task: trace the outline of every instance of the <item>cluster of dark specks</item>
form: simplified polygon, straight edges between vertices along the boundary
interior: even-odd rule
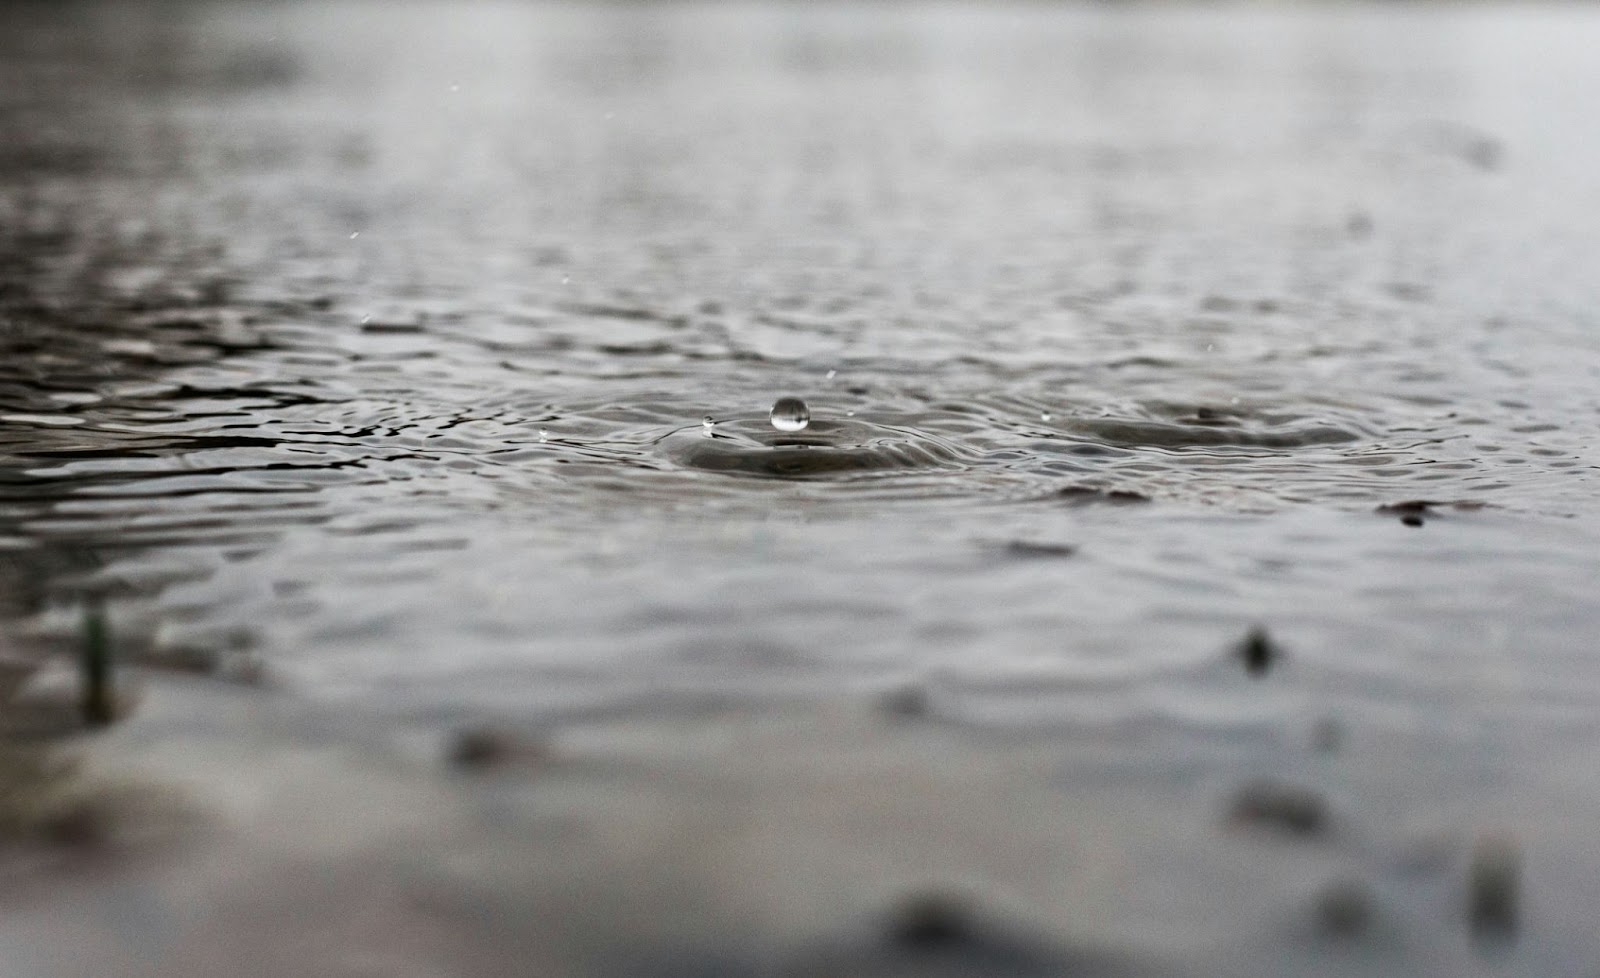
[[[1506,944],[1515,938],[1520,918],[1521,856],[1516,840],[1506,834],[1486,835],[1474,845],[1467,868],[1464,906],[1468,931],[1481,944]],[[1274,779],[1265,779],[1248,783],[1234,794],[1227,811],[1227,825],[1245,830],[1273,833],[1283,838],[1307,840],[1325,837],[1334,825],[1325,796],[1314,788]],[[1357,879],[1337,879],[1319,890],[1312,901],[1311,915],[1317,931],[1327,938],[1356,939],[1372,929],[1379,903],[1369,886]],[[1253,627],[1231,652],[1252,678],[1263,678],[1286,658],[1282,648],[1262,626]],[[1319,753],[1332,754],[1340,748],[1346,736],[1342,723],[1326,716],[1314,724],[1309,745]],[[1395,512],[1418,517],[1436,503],[1415,502],[1396,505]]]

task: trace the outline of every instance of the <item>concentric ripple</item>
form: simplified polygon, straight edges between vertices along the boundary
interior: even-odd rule
[[[824,419],[814,420],[801,432],[781,432],[756,420],[738,419],[718,424],[710,434],[699,428],[677,430],[662,438],[657,447],[674,463],[696,470],[734,475],[779,478],[818,478],[885,471],[954,469],[975,461],[972,455],[951,442],[912,429],[898,428],[861,421]]]

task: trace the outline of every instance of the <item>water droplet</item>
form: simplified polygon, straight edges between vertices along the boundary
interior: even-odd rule
[[[1040,416],[1042,422],[1048,422],[1052,420],[1052,415],[1047,412],[1043,412]]]
[[[541,428],[539,432],[539,441],[542,443],[548,442],[549,440],[548,430]]]
[[[773,426],[780,431],[795,432],[806,428],[810,420],[809,408],[802,399],[791,397],[783,397],[776,401],[771,410],[770,419]]]

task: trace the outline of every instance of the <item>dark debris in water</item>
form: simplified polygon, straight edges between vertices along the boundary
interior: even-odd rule
[[[549,750],[545,744],[512,731],[489,727],[471,727],[456,731],[449,740],[445,758],[450,767],[460,770],[476,771],[515,766],[535,766],[549,759]]]
[[[1020,558],[1062,558],[1074,556],[1078,549],[1075,545],[1056,543],[1015,540],[1007,543],[1003,549],[1007,555]]]
[[[1107,488],[1084,484],[1074,484],[1058,488],[1052,497],[1078,505],[1101,503],[1119,505],[1146,503],[1151,501],[1151,497],[1141,492],[1124,489]]]
[[[1427,517],[1438,515],[1438,511],[1448,509],[1463,512],[1477,511],[1485,507],[1485,503],[1468,500],[1457,501],[1407,500],[1378,506],[1375,511],[1379,514],[1397,516],[1402,524],[1413,527],[1422,527]]]
[[[1235,648],[1235,654],[1243,664],[1247,673],[1254,677],[1262,677],[1284,658],[1284,651],[1272,638],[1264,627],[1255,626]]]
[[[1260,781],[1248,784],[1237,793],[1231,806],[1228,820],[1231,825],[1247,828],[1268,830],[1298,837],[1318,836],[1328,827],[1329,815],[1324,798],[1314,790],[1300,786],[1276,781]]]

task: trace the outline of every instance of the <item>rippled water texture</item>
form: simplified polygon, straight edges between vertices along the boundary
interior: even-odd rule
[[[17,627],[46,637],[70,629],[79,594],[105,592],[129,648],[159,658],[255,655],[290,689],[426,715],[466,711],[551,716],[927,684],[946,715],[977,724],[1122,727],[1171,735],[1176,752],[1271,738],[1316,715],[1375,731],[1422,731],[1491,769],[1505,746],[1594,729],[1595,442],[1600,414],[1596,258],[1600,16],[1586,8],[1140,8],[979,5],[283,5],[7,5],[0,40],[0,540]],[[1224,653],[1256,621],[1291,649],[1280,682],[1248,683]],[[781,395],[809,402],[809,428],[777,432],[767,412]],[[1380,514],[1376,506],[1418,499],[1475,505]]]

